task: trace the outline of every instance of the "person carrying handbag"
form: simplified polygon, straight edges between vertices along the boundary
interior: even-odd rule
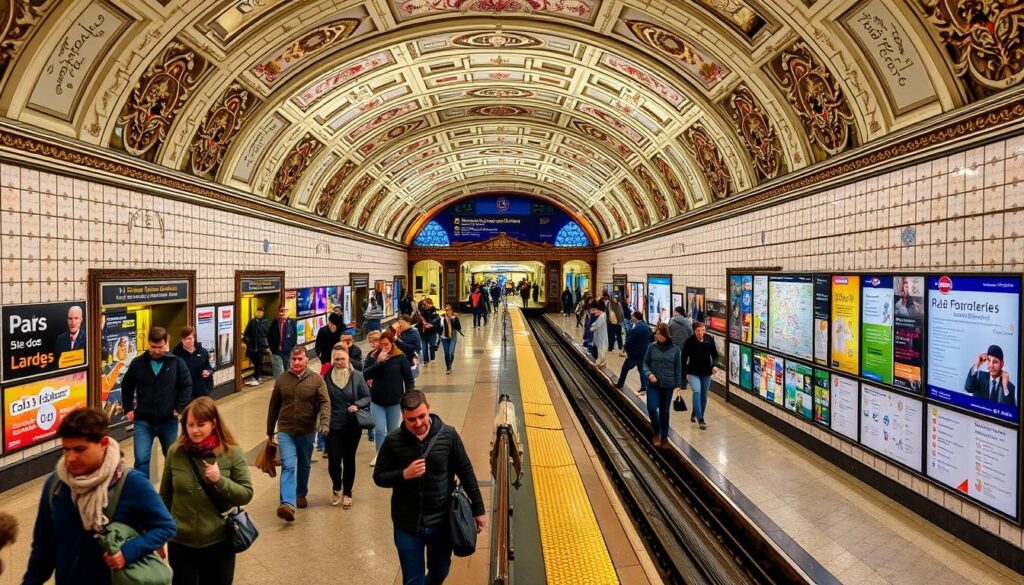
[[[450,304],[445,306],[445,310],[439,321],[440,325],[439,329],[440,339],[444,349],[444,356],[446,367],[446,375],[452,374],[452,367],[455,355],[455,351],[458,335],[463,335],[461,323],[458,315],[454,313],[453,307]]]
[[[219,415],[215,402],[210,397],[202,397],[189,404],[183,414],[184,432],[177,443],[169,450],[160,485],[160,496],[178,525],[178,532],[169,544],[169,561],[174,573],[173,585],[231,585],[234,575],[236,551],[232,538],[232,532],[223,515],[229,508],[248,504],[254,495],[249,469],[241,449]]]
[[[331,506],[341,505],[345,510],[352,507],[352,492],[356,469],[355,459],[361,436],[360,411],[364,413],[363,419],[369,417],[370,394],[368,386],[361,372],[351,367],[349,351],[339,344],[333,349],[331,359],[331,368],[325,377],[325,381],[330,399],[330,417],[329,432],[326,437],[328,461],[328,472],[332,482]]]

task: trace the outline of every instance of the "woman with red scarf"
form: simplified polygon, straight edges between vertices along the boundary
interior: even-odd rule
[[[160,496],[177,524],[177,535],[169,542],[168,554],[175,585],[202,583],[230,585],[234,576],[235,555],[222,513],[233,507],[248,504],[252,498],[253,489],[249,471],[241,449],[220,418],[215,402],[210,397],[201,397],[188,405],[182,415],[185,428],[178,441],[168,452],[160,488]],[[201,485],[206,484],[218,501],[212,501]]]

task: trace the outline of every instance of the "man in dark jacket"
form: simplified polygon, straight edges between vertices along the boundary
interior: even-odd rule
[[[686,314],[684,307],[680,306],[674,309],[674,313],[668,324],[673,344],[677,346],[682,351],[686,342],[694,333],[693,320],[685,316]],[[688,385],[688,380],[684,362],[684,368],[682,382],[682,389],[687,389]]]
[[[158,438],[164,455],[177,438],[179,426],[178,417],[188,403],[192,393],[192,381],[187,364],[180,358],[172,354],[168,355],[169,344],[167,331],[162,327],[152,327],[148,334],[149,350],[132,361],[122,381],[122,407],[127,419],[134,422],[134,468],[149,477],[151,451],[154,438]]]
[[[124,465],[118,443],[108,436],[109,419],[99,408],[82,408],[65,415],[56,431],[64,451],[56,470],[44,483],[36,517],[28,566],[22,581],[23,585],[44,585],[53,575],[56,585],[110,585],[113,570],[119,570],[162,547],[176,532],[175,523],[148,478]],[[98,503],[97,490],[108,490],[107,504],[118,485],[120,490],[115,509],[100,515],[104,520],[129,524],[139,535],[124,543],[118,552],[112,555],[104,552],[96,538],[97,519],[88,508]],[[69,485],[79,479],[98,483],[91,491],[81,484],[75,498]],[[92,520],[87,527],[83,522],[83,517]]]
[[[629,371],[635,367],[639,370],[651,340],[652,333],[648,325],[644,322],[642,312],[636,311],[631,314],[632,327],[626,336],[624,347],[627,356],[623,363],[616,387],[622,389]],[[640,392],[645,394],[647,387],[647,379],[640,373]]]
[[[418,328],[421,336],[421,353],[424,365],[428,364],[434,359],[437,343],[438,345],[438,334],[440,322],[440,317],[430,298],[426,298],[424,307],[420,314],[421,318]]]
[[[448,519],[451,508],[451,492],[456,476],[471,500],[478,534],[486,526],[485,509],[473,468],[460,437],[454,428],[445,425],[437,415],[432,414],[424,392],[412,390],[405,393],[401,401],[403,424],[399,429],[389,434],[381,447],[374,470],[374,481],[379,487],[392,488],[391,509],[395,541],[405,583],[423,583],[426,573],[426,583],[440,585],[446,579],[451,563],[452,546]]]
[[[350,333],[343,333],[340,339],[340,342],[349,353],[350,363],[353,369],[360,371],[362,371],[364,365],[362,351],[354,342],[354,336]]]
[[[419,333],[412,325],[412,319],[408,316],[402,315],[397,321],[397,335],[395,341],[395,345],[405,353],[411,363],[414,356],[418,354],[422,349],[422,338]]]
[[[496,280],[491,285],[490,290],[490,294],[492,309],[496,313],[498,310],[498,306],[500,302],[501,298],[501,290]]]
[[[269,348],[268,335],[270,324],[264,316],[264,307],[258,307],[255,312],[255,316],[249,321],[243,333],[243,339],[249,359],[253,366],[253,376],[246,384],[252,386],[259,386],[262,382],[264,358],[266,352]]]
[[[565,315],[571,315],[574,306],[572,293],[567,286],[563,291],[561,295],[562,313]]]
[[[317,332],[315,343],[315,352],[321,363],[320,376],[324,376],[331,367],[332,358],[331,358],[334,345],[340,341],[342,334],[342,325],[343,319],[334,313],[328,315],[328,323]]]
[[[174,355],[181,358],[187,364],[192,384],[192,392],[191,401],[203,396],[208,396],[212,393],[213,385],[213,368],[210,363],[210,353],[196,340],[196,329],[191,326],[187,326],[182,329],[181,340],[172,351]]]
[[[285,365],[289,362],[291,349],[297,344],[297,333],[295,321],[288,316],[288,307],[281,305],[278,311],[278,318],[270,326],[267,336],[268,343],[271,352],[273,379],[277,380],[285,370]]]

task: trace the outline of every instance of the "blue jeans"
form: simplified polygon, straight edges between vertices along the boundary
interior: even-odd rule
[[[651,422],[654,436],[659,436],[663,439],[667,438],[670,427],[671,402],[673,397],[673,388],[665,388],[652,384],[648,386],[646,398],[649,417]]]
[[[281,464],[280,489],[280,503],[296,507],[297,496],[305,497],[308,493],[308,483],[310,472],[314,438],[314,433],[295,435],[279,432],[276,436],[280,451]]]
[[[283,354],[273,352],[271,353],[272,371],[273,379],[276,381],[283,373],[285,369],[285,364],[289,362],[290,357]]]
[[[444,353],[444,357],[446,366],[446,370],[451,370],[454,359],[454,353],[457,343],[457,338],[458,334],[453,332],[452,337],[447,339],[442,338],[441,340]]]
[[[394,539],[402,571],[403,585],[441,585],[449,573],[451,563],[452,549],[450,530],[446,521],[430,526],[424,527],[413,534],[394,528]],[[426,549],[426,560],[424,556],[424,549]]]
[[[150,474],[150,465],[151,455],[154,438],[159,439],[162,452],[165,457],[168,450],[178,437],[180,422],[176,417],[165,422],[157,423],[135,419],[134,424],[134,469],[141,472],[148,478]]]
[[[693,392],[693,401],[694,417],[700,422],[704,422],[704,414],[706,410],[708,395],[710,388],[711,376],[706,376],[688,375],[689,385]]]
[[[437,339],[437,334],[431,334],[421,336],[421,345],[423,356],[423,363],[428,363],[434,359],[436,354],[435,350]]]
[[[640,391],[647,391],[648,381],[647,379],[643,374],[640,364],[642,363],[642,359],[635,359],[627,357],[623,363],[617,383],[617,386],[623,386],[626,380],[629,371],[635,367],[640,375]]]
[[[373,431],[376,452],[379,452],[382,445],[387,434],[399,428],[401,421],[401,406],[397,404],[389,406],[381,406],[371,401],[370,406],[370,411],[376,425]]]

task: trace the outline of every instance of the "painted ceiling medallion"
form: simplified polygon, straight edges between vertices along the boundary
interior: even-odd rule
[[[922,0],[930,22],[936,26],[952,58],[958,75],[991,90],[1006,88],[1017,84],[1024,80],[1024,3],[1019,0],[979,0],[975,1],[955,0]]]
[[[633,204],[642,221],[645,226],[651,225],[651,218],[645,202],[637,189],[627,180],[622,180],[621,187],[626,193],[630,200]]]
[[[345,18],[321,26],[306,33],[291,43],[282,50],[278,50],[252,69],[252,74],[262,81],[269,87],[279,80],[282,73],[294,67],[299,61],[344,42],[359,26],[363,19]]]
[[[781,166],[781,150],[778,138],[765,111],[747,87],[741,86],[730,95],[729,102],[731,108],[729,112],[734,122],[759,174],[764,178],[769,179],[774,177],[779,173]]]
[[[381,186],[366,203],[363,207],[360,213],[357,225],[358,229],[365,229],[370,218],[377,210],[383,200],[389,192],[387,186]]]
[[[532,116],[531,110],[517,106],[501,105],[489,105],[487,106],[479,106],[468,109],[466,114],[470,115],[496,117]]]
[[[664,156],[660,154],[653,156],[653,161],[664,179],[676,204],[679,213],[685,212],[688,207],[685,196],[685,192],[676,174],[673,170]]]
[[[515,49],[540,47],[545,44],[542,40],[534,36],[521,33],[500,31],[463,34],[454,37],[449,40],[449,44],[453,46],[468,48],[507,49]]]
[[[128,153],[137,156],[142,156],[165,140],[168,131],[177,113],[191,96],[191,92],[206,67],[206,60],[176,40],[168,46],[142,77],[126,103],[118,120],[118,128],[122,130],[121,144]]]
[[[531,91],[517,88],[507,87],[497,87],[493,88],[482,88],[470,90],[465,93],[465,97],[480,98],[530,98],[535,97],[535,93]]]
[[[271,196],[278,201],[285,200],[293,191],[299,180],[311,161],[325,146],[311,134],[307,133],[285,158],[275,177],[271,187]]]
[[[618,227],[621,234],[627,234],[629,231],[627,226],[621,214],[616,206],[612,205],[609,208],[615,222]],[[606,227],[606,231],[608,231],[607,226]]]
[[[190,156],[189,167],[192,173],[198,176],[208,176],[213,175],[223,159],[225,153],[248,117],[258,107],[259,101],[238,83],[232,83],[210,110],[194,136],[189,151]]]
[[[788,95],[789,101],[796,109],[812,144],[821,149],[829,156],[837,154],[847,148],[853,140],[853,115],[837,82],[825,67],[815,60],[809,48],[804,43],[797,43],[789,51],[784,51],[772,65]]]
[[[605,132],[592,124],[579,120],[573,118],[572,125],[587,136],[610,147],[622,157],[627,158],[632,155],[631,149],[613,139]]]
[[[720,64],[705,59],[693,45],[675,33],[657,24],[634,20],[626,20],[625,24],[638,39],[652,50],[684,65],[695,67],[701,81],[708,87],[715,85],[728,73]]]
[[[646,187],[648,192],[655,204],[655,209],[659,220],[669,217],[669,211],[666,199],[655,179],[646,166],[641,164],[636,167],[636,171]]]
[[[4,70],[14,55],[20,49],[32,28],[38,23],[46,9],[52,4],[52,0],[0,0],[0,73]]]
[[[639,143],[643,141],[644,137],[634,129],[623,121],[620,117],[586,103],[581,103],[577,105],[577,110],[588,114],[597,118],[618,131],[635,143]]]
[[[715,199],[720,199],[725,197],[729,194],[731,186],[729,170],[715,142],[710,138],[705,129],[699,126],[695,126],[686,130],[685,135],[689,141],[700,169],[708,183],[711,192]]]
[[[425,121],[421,119],[417,119],[399,124],[386,130],[378,135],[370,142],[365,144],[359,148],[359,152],[363,155],[367,155],[376,148],[418,129],[425,125]]]
[[[392,0],[398,13],[397,17],[401,20],[455,12],[477,12],[515,14],[524,14],[537,13],[582,21],[589,21],[595,10],[595,0]]]
[[[339,169],[334,174],[321,192],[314,209],[317,215],[326,217],[342,185],[347,178],[356,167],[355,163],[351,161],[345,161]]]
[[[347,194],[342,203],[337,220],[343,223],[347,223],[355,206],[362,198],[374,181],[373,177],[369,175],[365,175],[357,182]]]

